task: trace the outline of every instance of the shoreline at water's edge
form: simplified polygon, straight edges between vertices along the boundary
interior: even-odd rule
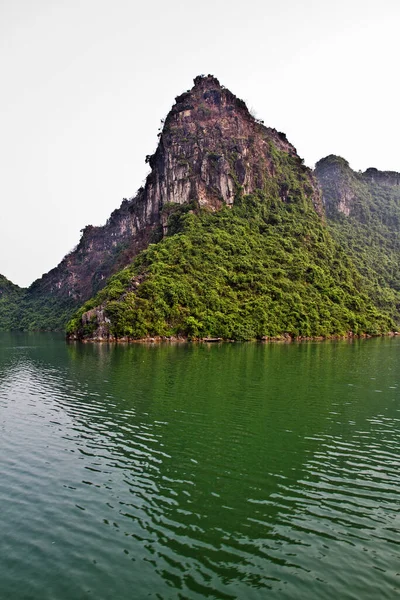
[[[84,339],[69,335],[66,336],[66,341],[70,343],[74,342],[85,343],[107,343],[116,344],[125,343],[123,344],[140,343],[158,344],[167,343],[230,343],[251,342],[274,343],[289,343],[298,342],[344,340],[350,341],[356,339],[368,339],[374,337],[394,337],[400,334],[397,330],[381,334],[364,334],[356,335],[350,332],[346,335],[316,336],[311,336],[307,337],[303,336],[291,336],[285,333],[281,336],[271,337],[265,336],[259,339],[241,340],[237,340],[221,338],[190,338],[187,336],[159,336],[140,338],[132,338],[125,336],[118,338],[113,336]]]

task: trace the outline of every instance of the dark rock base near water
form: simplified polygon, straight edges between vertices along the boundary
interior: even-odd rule
[[[245,342],[270,343],[284,343],[318,341],[345,340],[350,341],[360,339],[369,339],[375,337],[391,337],[398,336],[400,332],[394,331],[383,334],[376,335],[364,334],[356,335],[350,332],[346,335],[341,336],[337,335],[327,336],[300,336],[294,337],[287,334],[286,335],[271,337],[265,336],[261,339],[241,340],[218,338],[190,338],[187,336],[166,336],[146,337],[137,339],[126,336],[119,338],[113,336],[103,337],[79,338],[73,335],[68,335],[66,339],[68,343],[83,342],[81,343],[120,344],[147,344],[180,343],[241,343]]]

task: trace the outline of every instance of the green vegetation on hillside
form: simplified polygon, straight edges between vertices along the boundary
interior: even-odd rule
[[[20,302],[24,292],[24,290],[10,281],[2,275],[0,275],[0,331],[4,331],[14,329],[16,324],[19,311]]]
[[[400,185],[389,185],[384,177],[373,178],[366,173],[354,173],[344,159],[334,156],[330,156],[316,164],[316,174],[322,188],[330,232],[353,262],[362,276],[364,289],[378,307],[390,315],[399,324],[400,295]],[[338,211],[339,196],[345,192],[351,199],[351,210],[348,216]]]
[[[105,319],[103,330],[115,337],[141,338],[151,336],[221,337],[228,339],[250,339],[285,335],[306,337],[354,334],[378,334],[399,327],[400,295],[400,185],[391,185],[382,173],[354,173],[343,158],[331,156],[317,163],[316,173],[323,191],[328,222],[323,223],[309,200],[312,190],[307,173],[299,158],[279,151],[271,144],[270,152],[274,162],[274,177],[264,177],[263,190],[244,197],[237,181],[238,193],[233,207],[214,212],[200,208],[196,201],[186,205],[168,204],[163,206],[164,217],[168,219],[168,236],[141,253],[130,266],[111,278],[106,287],[74,314],[78,306],[72,297],[45,295],[33,285],[26,291],[0,276],[0,330],[61,330],[69,320],[68,332],[82,338],[95,334],[99,323],[95,312],[82,323],[81,316],[91,308],[102,307]],[[348,216],[338,210],[344,197],[347,203]]]
[[[53,297],[39,293],[35,293],[34,285],[27,289],[18,287],[0,274],[0,331],[30,331],[39,330],[48,331],[57,330],[62,331],[70,318],[77,307],[77,302],[70,298],[63,299],[58,297]]]
[[[70,298],[61,298],[54,296],[40,294],[26,293],[21,299],[19,305],[18,320],[15,320],[12,328],[27,331],[61,331],[65,329],[65,325],[71,317],[77,306],[77,302]]]
[[[303,183],[291,174],[284,179],[288,184],[285,202],[281,200],[274,188],[274,180],[270,180],[270,190],[237,199],[234,206],[215,213],[203,211],[193,206],[177,206],[169,218],[169,235],[140,254],[132,265],[111,278],[107,286],[77,312],[68,325],[68,332],[89,337],[96,327],[96,318],[82,326],[81,316],[87,311],[98,306],[104,307],[111,334],[117,337],[128,336],[133,337],[186,335],[192,338],[210,336],[244,340],[266,336],[273,337],[285,334],[296,337],[344,335],[350,332],[376,334],[389,330],[392,326],[390,319],[378,310],[364,292],[361,278],[346,254],[334,241],[306,197]]]

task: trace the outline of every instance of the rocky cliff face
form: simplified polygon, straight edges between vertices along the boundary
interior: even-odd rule
[[[120,207],[113,212],[104,226],[96,227],[89,225],[82,230],[82,236],[78,246],[63,259],[59,265],[33,283],[29,289],[29,293],[36,296],[42,294],[58,298],[69,298],[76,303],[82,302],[103,286],[107,278],[114,272],[129,262],[130,258],[147,246],[160,217],[155,213],[148,214],[146,196],[142,188],[133,199],[124,199]]]
[[[250,114],[244,102],[222,86],[215,77],[196,77],[193,89],[178,97],[165,122],[156,153],[148,158],[152,171],[148,178],[145,191],[148,205],[148,214],[152,213],[167,203],[186,203],[193,199],[212,210],[220,208],[223,204],[232,205],[236,194],[240,191],[247,195],[258,189],[264,189],[269,178],[277,176],[274,149],[298,159],[296,150],[287,140],[285,135],[265,126]],[[316,208],[320,210],[320,198],[310,173],[304,166],[304,172],[308,174],[311,195]],[[286,193],[282,187],[283,198]]]
[[[384,196],[390,198],[397,203],[400,192],[400,173],[389,171],[380,171],[375,168],[369,168],[364,172],[356,172],[351,169],[348,162],[344,159],[333,154],[316,162],[315,174],[322,192],[322,200],[328,218],[334,218],[341,214],[353,217],[362,222],[369,221],[378,210],[380,218],[385,218],[388,208],[379,200]]]
[[[372,183],[375,183],[391,187],[396,187],[400,186],[400,173],[392,171],[380,171],[375,168],[368,168],[363,174],[364,179]]]
[[[348,217],[354,208],[357,193],[357,174],[352,171],[347,161],[340,157],[331,155],[317,162],[315,172],[318,181],[322,191],[322,199],[325,210],[329,217],[340,212]]]

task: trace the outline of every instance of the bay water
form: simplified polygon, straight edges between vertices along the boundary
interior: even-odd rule
[[[67,344],[59,334],[0,334],[0,599],[13,600],[215,599],[344,600],[391,600],[400,596],[400,338],[287,344]]]

